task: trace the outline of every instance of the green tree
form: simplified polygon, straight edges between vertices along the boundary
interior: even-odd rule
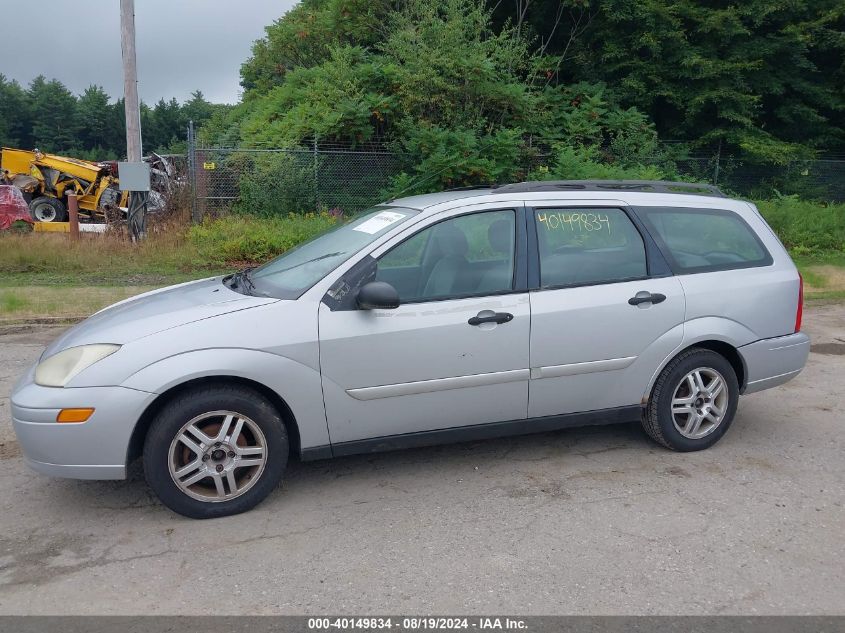
[[[176,139],[184,137],[185,131],[182,121],[182,109],[177,100],[173,98],[169,101],[159,100],[151,111],[152,128],[149,140],[145,144],[147,151],[162,151],[166,148]]]
[[[845,101],[843,60],[845,56],[845,4],[840,0],[749,0],[737,3],[682,0],[519,0],[495,3],[497,23],[518,22],[523,30],[535,33],[545,58],[539,76],[544,82],[566,84],[576,81],[604,81],[624,105],[635,106],[650,116],[662,137],[688,140],[700,145],[714,146],[720,143],[753,159],[775,163],[804,154],[813,149],[831,149],[845,146]]]
[[[420,123],[446,129],[463,128],[481,136],[501,127],[532,126],[536,98],[521,77],[532,62],[527,43],[510,30],[495,33],[490,27],[489,13],[480,0],[409,0],[387,22],[387,38],[373,49],[341,44],[329,46],[327,60],[314,66],[297,68],[287,73],[284,81],[263,94],[249,93],[238,113],[243,140],[249,144],[287,146],[316,135],[321,140],[355,142],[378,138],[398,140]]]
[[[567,86],[537,80],[544,61],[524,29],[514,24],[495,29],[491,13],[482,0],[406,0],[384,20],[380,42],[367,46],[338,43],[326,44],[324,60],[289,70],[265,91],[256,86],[247,93],[243,102],[224,115],[212,118],[200,136],[206,140],[263,147],[294,147],[315,137],[324,142],[358,143],[374,139],[389,142],[405,160],[404,171],[395,181],[391,192],[414,191],[470,184],[507,181],[526,177],[526,166],[538,152],[529,141],[538,136],[546,145],[544,150],[611,164],[616,170],[635,169],[658,154],[656,128],[637,108],[623,107],[610,89],[601,84],[582,82]],[[273,26],[274,35],[289,31],[303,16],[292,11]]]
[[[396,101],[388,95],[389,81],[388,70],[377,56],[358,47],[343,46],[332,49],[330,59],[321,65],[310,68],[300,68],[291,72],[283,84],[272,89],[265,95],[253,99],[238,113],[244,116],[241,125],[243,139],[248,145],[283,147],[295,145],[312,136],[325,140],[352,142],[368,140],[379,130],[379,122],[391,116]]]
[[[120,97],[109,109],[107,119],[107,137],[109,141],[107,148],[112,153],[121,158],[126,158],[125,106],[124,98]]]
[[[193,120],[195,125],[198,126],[211,118],[215,111],[222,106],[213,104],[206,100],[202,92],[198,90],[191,93],[191,99],[182,104],[180,114],[180,125],[184,126],[187,125],[188,121]]]
[[[31,143],[31,118],[29,97],[25,90],[14,80],[8,81],[4,75],[0,74],[0,146],[25,147]]]
[[[100,149],[104,150],[114,145],[114,141],[111,137],[112,131],[110,124],[111,112],[112,107],[109,103],[109,97],[100,86],[93,85],[88,87],[78,99],[76,111],[80,126],[77,146],[88,150]]]
[[[39,76],[30,83],[29,92],[31,107],[33,144],[43,151],[56,152],[66,151],[78,146],[78,132],[79,128],[76,109],[77,105],[76,97],[60,82],[56,80],[47,81],[43,76]]]
[[[121,97],[113,104],[101,86],[91,85],[77,98],[58,80],[48,80],[43,76],[36,77],[25,91],[18,83],[0,74],[0,145],[25,148],[37,148],[47,152],[65,153],[92,160],[125,156],[126,149],[124,101]],[[144,149],[148,151],[184,151],[187,120],[192,119],[199,125],[216,115],[222,117],[232,106],[209,103],[199,91],[194,91],[189,100],[180,105],[176,99],[160,100],[151,108],[141,103],[141,118]]]
[[[265,37],[253,44],[252,55],[241,67],[241,84],[248,93],[262,94],[283,83],[289,71],[300,68],[308,68],[322,64],[330,58],[334,47],[345,45],[369,47],[380,41],[382,33],[379,27],[398,3],[387,0],[304,0],[267,28]]]
[[[535,102],[524,81],[525,73],[533,62],[528,42],[513,29],[506,27],[497,32],[493,30],[490,14],[481,0],[408,0],[401,11],[395,13],[390,22],[390,34],[378,47],[390,68],[391,89],[399,102],[404,116],[440,125],[456,125],[489,129],[503,126],[528,125]]]

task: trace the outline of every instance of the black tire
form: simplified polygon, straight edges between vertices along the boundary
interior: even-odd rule
[[[280,414],[271,403],[257,392],[239,385],[216,384],[203,386],[182,393],[164,407],[155,418],[145,438],[143,460],[146,480],[163,504],[178,513],[190,518],[203,519],[234,515],[252,509],[277,487],[286,468],[289,451],[288,434]],[[246,417],[260,429],[266,443],[265,463],[257,478],[244,493],[228,500],[205,501],[194,498],[179,487],[170,472],[171,444],[184,425],[198,416],[215,411],[231,411]]]
[[[739,398],[739,387],[736,373],[728,360],[716,352],[701,348],[690,348],[668,363],[657,379],[643,417],[642,425],[648,435],[657,442],[670,449],[682,452],[702,450],[714,445],[727,431],[734,418]],[[672,406],[672,401],[681,382],[688,374],[697,369],[707,369],[714,370],[724,378],[728,398],[725,414],[721,421],[713,430],[703,437],[695,439],[687,438],[676,426]]]
[[[54,198],[45,196],[41,196],[32,200],[29,204],[30,215],[35,222],[62,222],[67,221],[67,210],[61,200]],[[50,213],[48,207],[52,209],[52,216]]]

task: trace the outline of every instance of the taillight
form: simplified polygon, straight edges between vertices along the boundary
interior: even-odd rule
[[[798,333],[801,329],[803,313],[804,291],[804,285],[803,278],[799,272],[799,287],[798,304],[796,313],[795,326],[794,332]]]

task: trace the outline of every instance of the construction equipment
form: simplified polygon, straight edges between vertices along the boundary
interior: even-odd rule
[[[43,153],[36,149],[32,151],[9,148],[2,148],[0,167],[2,171],[2,184],[11,184],[21,190],[28,204],[31,216],[37,222],[62,222],[67,220],[67,194],[72,192],[77,194],[80,214],[90,219],[107,216],[108,212],[126,207],[128,194],[120,190],[116,174],[108,165],[72,158]]]

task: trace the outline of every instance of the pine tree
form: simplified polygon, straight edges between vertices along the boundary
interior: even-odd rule
[[[16,81],[8,81],[4,75],[0,74],[0,146],[19,147],[28,147],[31,143],[31,124],[30,105],[27,93]]]
[[[44,152],[62,152],[70,150],[77,146],[78,142],[77,132],[79,128],[76,109],[77,103],[75,96],[62,84],[56,80],[47,81],[43,76],[39,76],[30,83],[29,92],[31,104],[33,144]]]

